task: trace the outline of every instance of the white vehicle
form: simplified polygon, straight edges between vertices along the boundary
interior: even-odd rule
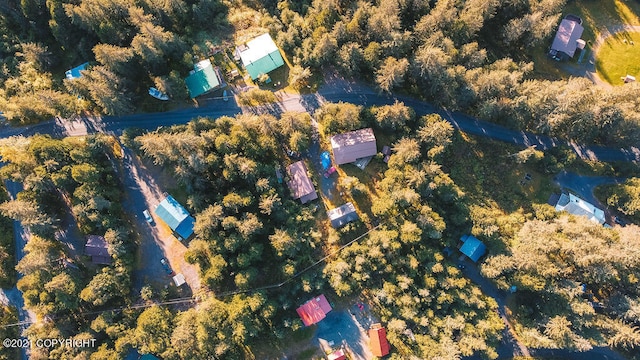
[[[153,223],[153,219],[150,214],[148,210],[144,210],[143,213],[145,220],[149,223]]]

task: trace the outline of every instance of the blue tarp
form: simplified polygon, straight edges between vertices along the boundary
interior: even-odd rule
[[[331,161],[329,152],[327,150],[320,155],[322,165],[324,170],[328,169],[331,165]]]
[[[79,78],[82,76],[81,71],[86,70],[87,65],[88,67],[88,62],[86,62],[82,64],[65,72],[65,75],[67,79],[72,79]]]

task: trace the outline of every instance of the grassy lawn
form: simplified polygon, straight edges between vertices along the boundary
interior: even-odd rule
[[[624,85],[623,78],[628,74],[634,76],[640,76],[640,62],[637,60],[640,59],[640,32],[633,32],[629,33],[625,32],[609,37],[599,49],[596,61],[596,70],[602,79],[613,85]],[[636,43],[638,45],[630,45]]]
[[[575,0],[570,2],[566,5],[564,14],[573,14],[577,15],[583,19],[584,32],[581,38],[587,41],[594,42],[597,36],[601,34],[602,30],[625,24],[630,25],[640,25],[640,19],[637,14],[640,14],[640,2],[634,1],[612,0],[595,0],[579,1]]]

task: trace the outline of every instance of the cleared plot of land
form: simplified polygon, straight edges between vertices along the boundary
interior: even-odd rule
[[[640,32],[622,32],[608,37],[600,47],[596,57],[596,68],[599,76],[604,80],[613,85],[623,85],[625,75],[640,76],[640,45]]]

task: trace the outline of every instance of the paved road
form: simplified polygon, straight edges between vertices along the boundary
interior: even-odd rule
[[[564,349],[529,349],[519,342],[507,316],[507,311],[506,303],[507,299],[510,294],[497,288],[490,280],[483,277],[475,264],[465,261],[465,267],[462,271],[464,275],[479,286],[484,294],[495,299],[498,305],[498,312],[506,326],[503,332],[503,339],[497,349],[499,359],[509,359],[519,356],[534,356],[537,358],[542,358],[576,360],[625,360],[625,357],[607,347],[595,347],[591,350],[584,352],[577,352]],[[483,358],[478,355],[468,357],[464,357],[465,360],[480,360]]]
[[[20,322],[32,322],[36,320],[35,314],[25,308],[23,295],[15,286],[11,289],[0,289],[0,302],[6,302],[15,307],[18,311],[18,318]],[[14,221],[15,255],[15,259],[16,263],[24,257],[24,248],[30,236],[29,230],[23,227],[19,221]],[[22,189],[22,184],[8,180],[5,183],[7,190],[11,199],[16,199],[17,195]],[[22,348],[20,351],[20,356],[22,360],[28,359],[28,349]],[[21,272],[17,272],[17,277],[19,280],[22,276]],[[23,331],[26,327],[26,326],[22,327]]]
[[[624,148],[610,148],[594,146],[585,146],[546,136],[533,134],[505,128],[499,125],[477,119],[459,112],[453,112],[436,108],[431,104],[406,96],[389,96],[378,93],[363,85],[336,80],[322,87],[317,93],[300,96],[292,95],[282,96],[279,105],[266,107],[266,111],[271,112],[295,108],[313,111],[326,101],[334,102],[341,101],[364,105],[376,105],[391,104],[398,100],[413,108],[418,115],[438,113],[456,128],[471,134],[478,135],[505,142],[526,146],[536,145],[538,149],[543,150],[562,145],[567,145],[582,158],[605,161],[629,161],[640,162],[640,147]],[[101,132],[120,134],[124,128],[133,127],[148,129],[186,123],[197,117],[206,116],[211,117],[232,116],[243,112],[233,101],[225,101],[213,99],[199,107],[161,113],[139,114],[126,116],[97,118],[85,116],[72,123],[59,120],[52,120],[37,125],[20,128],[6,127],[0,128],[0,138],[21,134],[27,136],[39,133],[60,137],[65,136]]]

